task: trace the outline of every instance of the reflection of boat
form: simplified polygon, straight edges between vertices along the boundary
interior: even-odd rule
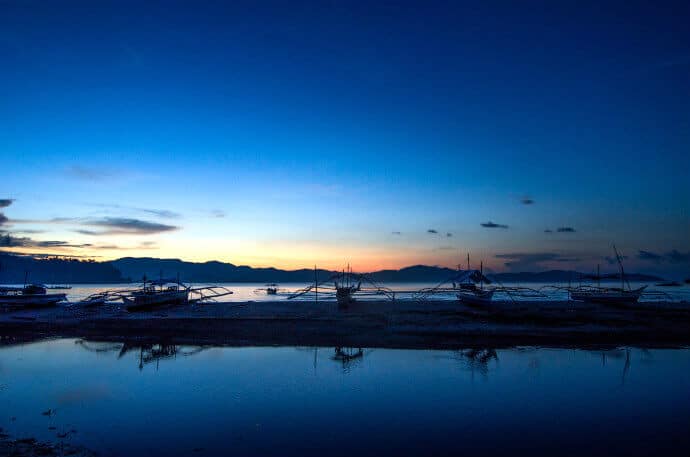
[[[335,353],[333,357],[334,360],[339,360],[345,362],[355,359],[363,357],[364,354],[362,348],[335,347]]]
[[[589,277],[597,280],[597,286],[583,286],[569,289],[571,299],[578,301],[583,301],[593,303],[616,305],[631,305],[637,303],[647,286],[643,286],[632,290],[626,278],[622,262],[622,259],[614,244],[613,248],[620,271],[619,275],[611,275],[601,276],[598,271],[596,276]],[[599,283],[602,278],[621,278],[621,287],[601,287]],[[626,290],[625,286],[626,282],[628,286]]]
[[[67,294],[48,294],[45,287],[38,285],[30,284],[23,287],[4,287],[0,288],[0,305],[4,305],[24,307],[37,307],[52,306],[65,299]]]
[[[128,311],[142,310],[164,305],[184,304],[188,303],[189,297],[189,287],[176,280],[163,279],[152,281],[145,281],[141,289],[133,292],[127,295],[122,295],[122,299]]]
[[[46,285],[44,286],[46,289],[53,290],[68,290],[72,289],[72,286],[66,285]]]
[[[666,282],[657,283],[656,285],[658,287],[680,287],[682,284],[676,281],[668,281]]]

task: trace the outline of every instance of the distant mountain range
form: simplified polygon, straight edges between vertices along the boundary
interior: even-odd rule
[[[107,283],[140,282],[144,276],[151,279],[160,277],[173,278],[178,276],[184,282],[220,283],[225,282],[287,283],[294,282],[313,282],[315,275],[314,270],[306,269],[288,271],[274,268],[255,268],[214,261],[200,263],[188,262],[177,259],[135,258],[129,257],[103,262],[71,260],[58,258],[40,259],[1,253],[0,258],[0,284],[24,283],[25,273],[29,273],[28,281],[39,283]],[[368,273],[369,277],[378,283],[429,282],[440,282],[452,277],[457,270],[441,267],[418,265],[395,270],[384,270]],[[525,283],[532,282],[549,283],[578,281],[581,273],[573,271],[552,270],[543,272],[503,273],[486,275],[492,280],[503,283]],[[639,274],[627,274],[629,281],[661,281],[661,277]],[[336,272],[325,270],[317,270],[316,275],[321,282]]]

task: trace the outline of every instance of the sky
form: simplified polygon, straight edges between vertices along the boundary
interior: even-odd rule
[[[455,266],[467,257],[493,271],[523,271],[610,268],[613,242],[625,256],[627,269],[681,277],[690,276],[690,6],[687,2],[351,2],[76,2],[0,1],[0,247],[5,251],[90,257],[103,260],[129,256],[145,256],[287,268],[318,267],[339,269],[349,263],[357,272],[419,264]]]

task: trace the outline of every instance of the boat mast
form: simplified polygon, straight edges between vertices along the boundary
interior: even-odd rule
[[[625,277],[624,267],[623,266],[621,257],[614,243],[613,247],[619,267],[621,276],[621,288],[622,292],[624,289],[624,285],[626,280]],[[628,286],[630,288],[629,283]]]
[[[315,292],[315,301],[317,305],[318,303],[318,281],[317,268],[315,263],[314,268],[314,272]]]
[[[467,253],[467,269],[469,272],[470,268],[470,255],[471,254]]]
[[[483,289],[483,261],[480,261],[480,289]]]

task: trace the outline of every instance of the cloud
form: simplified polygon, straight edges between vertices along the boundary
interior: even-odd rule
[[[676,250],[673,250],[666,254],[669,261],[673,263],[690,263],[690,252],[683,253]]]
[[[637,255],[638,259],[643,260],[661,261],[663,258],[663,256],[649,251],[639,250]]]
[[[77,165],[73,165],[66,168],[65,172],[69,177],[85,181],[96,182],[112,179],[122,174],[121,173],[111,169],[105,168],[96,168]]]
[[[0,208],[5,208],[11,205],[14,201],[14,199],[0,199]]]
[[[544,232],[545,233],[553,233],[553,230],[549,229],[545,229]]]
[[[573,233],[577,231],[572,227],[559,227],[557,230],[557,232],[562,233]]]
[[[437,230],[433,229],[429,229],[428,228],[427,233],[432,234],[437,234],[438,232]]]
[[[171,219],[176,219],[181,217],[180,214],[169,210],[161,209],[153,209],[136,207],[126,206],[115,204],[97,204],[96,207],[115,209],[129,211],[133,211],[151,215],[162,218]]]
[[[522,204],[526,205],[530,205],[534,204],[534,200],[532,198],[525,196],[520,200]]]
[[[488,228],[495,228],[508,229],[509,227],[508,225],[500,224],[495,223],[491,221],[489,221],[487,222],[479,224],[483,227]]]
[[[107,217],[100,219],[95,219],[83,221],[82,225],[93,227],[102,228],[103,230],[93,231],[95,230],[77,230],[78,233],[89,235],[107,235],[118,234],[143,235],[154,234],[177,230],[180,227],[170,225],[130,218],[125,218]]]
[[[665,253],[661,254],[649,251],[639,250],[638,253],[637,258],[645,261],[651,261],[659,263],[663,262],[677,264],[683,264],[690,263],[690,252],[681,252],[676,249],[674,249]]]
[[[495,258],[505,260],[504,265],[508,268],[515,271],[527,271],[544,268],[546,263],[558,262],[560,263],[575,262],[581,259],[551,252],[523,253],[519,252],[515,253],[496,254]]]
[[[218,218],[225,218],[226,214],[225,212],[221,210],[216,209],[211,211],[211,217]]]
[[[0,226],[5,224],[5,223],[9,221],[9,220],[4,214],[0,212]]]
[[[436,250],[442,251],[447,250],[455,250],[456,248],[452,246],[440,246],[436,248],[433,249]]]
[[[92,247],[92,244],[73,244],[67,241],[47,240],[34,240],[28,237],[14,237],[9,234],[0,236],[0,247],[20,247],[43,248],[81,248]]]
[[[393,235],[401,235],[401,232],[399,231],[395,231],[391,232]]]
[[[452,237],[453,235],[452,233],[448,232],[447,234],[446,232],[446,237]]]

